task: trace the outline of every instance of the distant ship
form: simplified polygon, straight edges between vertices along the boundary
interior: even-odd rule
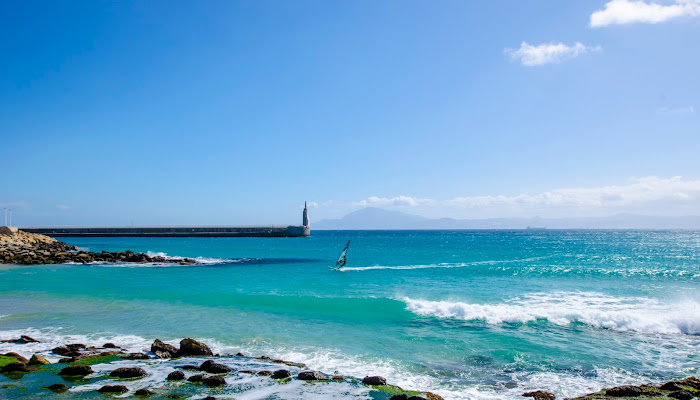
[[[546,227],[534,227],[528,226],[524,229],[527,231],[542,231],[546,230]]]

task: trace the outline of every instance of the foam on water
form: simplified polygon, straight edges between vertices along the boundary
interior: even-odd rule
[[[700,304],[693,300],[685,300],[672,303],[663,303],[655,299],[632,297],[616,297],[594,292],[555,292],[553,293],[536,293],[513,298],[506,302],[494,304],[481,304],[453,301],[433,301],[403,298],[408,310],[419,315],[458,319],[468,321],[483,321],[489,324],[514,323],[523,323],[544,320],[556,325],[569,325],[573,323],[582,323],[593,327],[624,331],[667,334],[685,334],[696,335],[700,333]]]

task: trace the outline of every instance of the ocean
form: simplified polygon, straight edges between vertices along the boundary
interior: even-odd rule
[[[71,238],[64,241],[95,252],[124,250],[198,259],[202,264],[191,266],[172,264],[103,264],[28,266],[0,265],[0,340],[27,334],[42,341],[31,345],[0,344],[0,353],[15,351],[27,356],[70,341],[98,345],[111,341],[137,352],[148,348],[155,337],[174,343],[184,337],[194,337],[210,345],[217,352],[262,355],[304,363],[313,369],[350,376],[381,375],[402,388],[434,392],[448,399],[522,399],[521,393],[535,389],[551,390],[559,398],[580,395],[618,384],[656,382],[697,374],[700,362],[700,232],[696,231],[313,231],[309,238]],[[342,393],[305,394],[301,385],[259,389],[237,393],[236,399],[370,398],[366,390],[345,388]],[[347,240],[351,242],[344,271],[330,270]]]

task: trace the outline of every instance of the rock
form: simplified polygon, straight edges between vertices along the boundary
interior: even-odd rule
[[[60,346],[56,347],[51,350],[54,354],[66,356],[65,355],[68,353],[72,351],[67,348],[68,347],[63,346]]]
[[[82,350],[87,348],[84,344],[80,343],[76,343],[74,344],[67,344],[66,347],[72,351],[77,351]]]
[[[239,370],[238,373],[253,374],[255,374],[255,371],[251,370]]]
[[[94,372],[89,365],[72,365],[63,368],[57,375],[72,376],[84,376],[90,374]]]
[[[68,390],[68,386],[62,383],[57,383],[44,387],[41,388],[46,389],[60,393],[64,392]]]
[[[318,371],[303,371],[305,372],[300,372],[297,377],[301,380],[311,381],[316,380],[325,380],[326,378],[324,374]]]
[[[408,400],[408,396],[405,394],[396,394],[391,397],[390,400]]]
[[[38,343],[39,341],[29,336],[23,335],[21,335],[20,338],[12,339],[8,339],[0,341],[0,342],[5,343],[21,344],[34,343]]]
[[[13,358],[17,360],[17,361],[25,364],[28,363],[28,360],[24,357],[17,353],[13,352],[7,352],[9,353],[5,353],[4,356]]]
[[[208,346],[191,338],[186,338],[180,341],[180,349],[176,355],[177,357],[200,356],[213,356],[212,352]]]
[[[181,371],[174,371],[170,373],[169,373],[167,377],[167,380],[170,381],[177,381],[184,380],[185,378],[185,374]]]
[[[208,375],[203,378],[203,383],[208,387],[218,387],[226,385],[226,381],[225,380],[222,376],[216,375]]]
[[[197,383],[201,383],[203,380],[204,376],[201,374],[191,375],[187,380],[188,382]]]
[[[146,376],[147,374],[145,370],[141,368],[137,367],[120,367],[110,372],[109,377],[115,377],[127,379],[142,378]]]
[[[222,364],[217,363],[211,360],[207,360],[199,366],[199,370],[207,372],[214,374],[223,374],[231,372],[231,368],[228,367]]]
[[[265,370],[264,371],[260,371],[256,374],[259,376],[271,376],[273,375],[273,371],[269,371]]]
[[[150,358],[147,354],[141,353],[130,353],[126,354],[123,354],[118,357],[129,360],[141,360],[150,359]]]
[[[688,386],[697,390],[700,390],[700,379],[696,377],[691,376],[681,380],[680,383],[686,386]]]
[[[0,373],[21,372],[26,373],[31,372],[31,370],[27,365],[27,364],[20,362],[12,362],[8,364],[7,364],[1,368],[0,369]]]
[[[28,363],[30,365],[42,365],[49,364],[51,363],[47,359],[40,355],[36,354],[34,354],[30,359]]]
[[[203,399],[204,400],[218,400],[214,397],[212,396],[208,396]]]
[[[379,386],[383,386],[387,384],[386,380],[384,377],[378,376],[368,376],[364,378],[363,377],[362,383],[366,385]]]
[[[288,370],[284,369],[280,369],[275,371],[274,371],[271,376],[275,379],[283,379],[291,377],[291,372]]]
[[[408,397],[408,400],[427,400],[427,399],[421,396],[414,396],[416,395]]]
[[[679,400],[689,400],[695,396],[690,392],[686,390],[679,390],[677,391],[673,391],[668,394],[668,396]]]
[[[246,357],[243,353],[239,352],[235,354],[235,356],[242,357]]]
[[[106,385],[97,390],[98,392],[103,393],[115,393],[122,394],[128,392],[128,388],[126,386],[122,385]]]
[[[175,346],[163,342],[159,339],[155,339],[155,340],[151,346],[151,352],[155,353],[157,358],[170,358],[179,351]]]
[[[152,395],[156,393],[146,388],[141,388],[143,389],[138,389],[138,390],[134,392],[134,396],[141,397],[147,397]]]
[[[185,365],[180,367],[182,370],[193,371],[198,371],[199,369],[199,367],[195,365]]]
[[[532,397],[536,400],[553,400],[555,399],[555,395],[549,392],[538,390],[537,391],[527,392],[522,394],[523,397]]]
[[[613,397],[638,397],[644,394],[643,389],[637,386],[628,385],[621,386],[612,388],[606,390],[605,395]]]
[[[684,390],[677,381],[669,381],[660,386],[659,389],[669,391],[675,391]]]
[[[106,343],[101,347],[106,348],[118,348],[118,346],[117,346],[113,343]]]

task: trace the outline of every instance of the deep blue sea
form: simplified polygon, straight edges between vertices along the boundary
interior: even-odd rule
[[[29,356],[70,340],[99,345],[110,340],[136,351],[147,349],[155,337],[174,342],[184,337],[198,338],[213,346],[215,351],[269,356],[302,362],[318,370],[352,376],[381,375],[402,387],[435,392],[448,399],[517,399],[526,390],[542,389],[554,392],[558,398],[582,394],[615,384],[653,382],[697,374],[700,363],[700,231],[551,231],[313,231],[309,238],[71,238],[64,241],[92,251],[128,250],[178,257],[193,257],[206,264],[192,266],[113,264],[27,266],[0,265],[0,340],[28,333],[43,342],[31,345],[0,344],[0,352],[16,351]],[[238,393],[236,399],[313,398],[291,386],[274,391]],[[347,240],[351,242],[344,271],[330,270]],[[360,390],[332,397],[370,398]]]

